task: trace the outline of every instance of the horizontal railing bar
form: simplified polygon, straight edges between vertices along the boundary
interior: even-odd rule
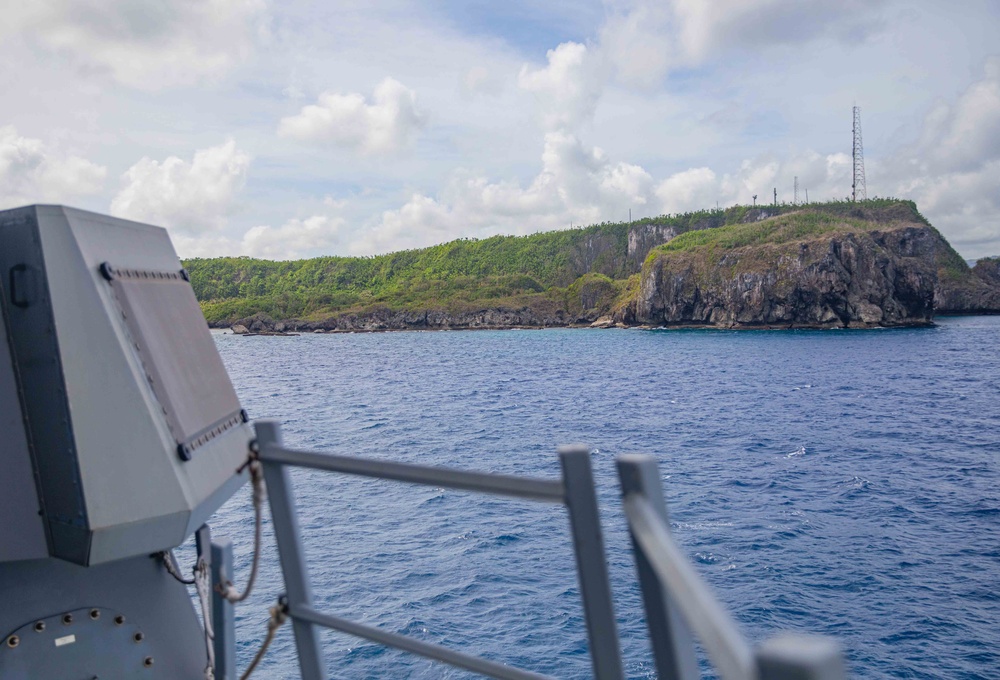
[[[693,568],[670,534],[669,528],[646,499],[631,492],[623,501],[626,514],[636,540],[658,577],[667,589],[671,601],[677,605],[685,620],[698,636],[723,680],[752,680],[758,676],[752,650],[740,634],[735,623],[718,602]]]
[[[548,502],[565,503],[565,490],[562,481],[498,474],[493,474],[387,461],[308,451],[294,450],[275,445],[263,445],[260,451],[260,459],[264,461],[299,467],[456,489],[517,497]]]
[[[289,613],[292,618],[322,626],[426,657],[487,676],[504,680],[549,680],[547,676],[511,667],[484,659],[458,652],[442,646],[418,640],[405,636],[319,612],[308,606],[298,606],[291,609]]]

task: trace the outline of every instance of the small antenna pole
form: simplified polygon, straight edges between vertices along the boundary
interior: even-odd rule
[[[777,204],[777,194],[776,187],[774,187],[774,205],[776,208]]]
[[[808,190],[809,189],[805,189],[805,203],[809,205]]]

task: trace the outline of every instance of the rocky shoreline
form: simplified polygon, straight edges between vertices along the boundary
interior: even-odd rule
[[[409,332],[488,331],[511,330],[527,331],[557,328],[575,329],[652,330],[730,330],[750,331],[759,330],[828,330],[846,328],[856,329],[885,327],[878,324],[863,324],[855,323],[846,327],[833,324],[776,324],[772,323],[723,326],[712,324],[689,322],[667,324],[627,323],[616,321],[611,317],[601,317],[590,323],[572,322],[529,325],[494,325],[486,324],[464,325],[446,324],[434,326],[369,324],[346,327],[328,327],[322,322],[312,322],[292,319],[276,321],[261,313],[229,326],[218,324],[213,328],[230,330],[233,334],[249,337],[291,337],[309,334],[339,334]],[[898,324],[897,327],[931,327],[935,325],[933,320]],[[250,331],[244,323],[250,323],[262,330]],[[286,330],[265,330],[279,327]]]

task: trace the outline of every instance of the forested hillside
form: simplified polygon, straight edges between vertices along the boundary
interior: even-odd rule
[[[322,257],[296,261],[269,261],[245,257],[199,258],[184,261],[196,294],[210,323],[221,323],[263,312],[275,318],[316,318],[347,310],[359,311],[377,304],[396,309],[451,306],[465,302],[508,301],[564,288],[589,271],[619,281],[638,271],[649,247],[667,239],[658,239],[644,247],[634,240],[630,258],[629,233],[673,234],[720,225],[732,216],[725,211],[705,211],[675,216],[664,216],[627,223],[606,223],[590,227],[520,236],[497,236],[485,239],[461,239],[428,248],[402,251],[371,257]]]
[[[373,309],[465,311],[474,308],[528,305],[542,301],[547,305],[580,307],[574,297],[584,287],[606,307],[637,284],[628,279],[638,273],[650,249],[667,242],[682,233],[752,223],[781,214],[802,211],[804,206],[783,205],[754,207],[737,206],[722,210],[711,210],[521,236],[497,236],[485,239],[462,239],[435,246],[370,257],[322,257],[296,261],[270,261],[245,257],[195,258],[184,262],[209,323],[221,326],[260,312],[273,318],[318,320],[345,312],[360,313]],[[860,204],[841,202],[809,205],[808,212],[856,219],[880,221],[921,218],[912,203],[890,200],[873,200]],[[700,235],[692,241],[681,239],[676,244],[701,242]]]

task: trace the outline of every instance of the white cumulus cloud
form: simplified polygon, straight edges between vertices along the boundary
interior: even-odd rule
[[[844,0],[833,3],[821,0],[690,0],[620,0],[608,2],[608,15],[600,30],[599,48],[620,83],[648,90],[657,87],[671,70],[698,65],[721,58],[735,50],[760,50],[782,45],[803,43],[823,38],[850,43],[857,42],[884,27],[878,12],[887,5],[887,0]]]
[[[951,105],[940,100],[925,119],[920,142],[910,150],[909,154],[915,162],[931,171],[974,171],[985,163],[1000,157],[1000,57],[993,57],[986,61],[983,78],[973,83]]]
[[[461,80],[460,85],[460,91],[467,97],[473,97],[487,95],[499,95],[503,89],[503,83],[498,74],[482,65],[478,65],[467,70]]]
[[[415,192],[401,208],[386,211],[358,238],[349,245],[353,253],[366,254],[426,246],[462,236],[484,237],[499,233],[523,234],[545,229],[557,229],[627,218],[629,207],[648,213],[653,201],[653,178],[640,166],[610,160],[603,151],[585,144],[566,130],[546,133],[540,171],[526,187],[515,181],[494,181],[466,172],[456,172],[437,198]]]
[[[64,153],[38,139],[21,136],[13,126],[2,126],[0,130],[0,207],[11,207],[30,203],[52,201],[62,203],[68,202],[71,198],[98,193],[103,187],[107,173],[107,169],[78,156]]]
[[[600,31],[600,46],[614,70],[618,80],[628,85],[646,89],[653,88],[660,84],[675,59],[676,42],[670,32],[671,12],[668,4],[655,2],[640,2],[629,8],[610,13]]]
[[[250,156],[237,148],[234,140],[230,140],[221,145],[196,151],[190,163],[176,156],[170,156],[161,162],[145,157],[132,166],[122,177],[122,187],[111,203],[110,210],[113,215],[169,227],[176,231],[194,233],[223,228],[226,218],[234,209],[235,198],[244,185],[247,171],[251,161]]]
[[[721,208],[736,204],[752,205],[755,194],[757,206],[771,204],[777,188],[777,200],[782,203],[791,203],[795,200],[794,183],[796,176],[799,181],[798,203],[805,203],[807,195],[811,202],[843,199],[850,190],[851,160],[846,154],[838,153],[824,155],[811,150],[801,152],[780,158],[767,154],[742,161],[737,170],[719,173],[708,167],[691,168],[671,175],[656,185],[655,192],[659,209],[665,213],[678,213],[715,207],[717,203]]]
[[[395,79],[386,78],[374,89],[370,104],[362,94],[353,93],[345,94],[327,92],[320,95],[317,104],[305,106],[299,114],[281,119],[278,129],[278,135],[306,142],[325,142],[371,154],[378,154],[396,152],[410,144],[415,134],[426,125],[426,117],[417,107],[416,93]]]
[[[674,36],[678,44],[680,56],[687,65],[701,63],[734,48],[765,48],[777,45],[802,43],[821,38],[829,38],[840,41],[856,42],[882,27],[878,13],[886,4],[886,0],[841,0],[832,3],[825,0],[716,0],[712,3],[701,0],[672,0]]]
[[[11,38],[23,36],[35,48],[64,58],[85,73],[106,73],[120,83],[144,90],[156,90],[168,86],[185,85],[221,75],[249,56],[265,26],[265,5],[263,0],[179,0],[168,2],[153,0],[32,0],[31,2],[13,3],[4,8],[4,20],[0,27],[0,36]]]
[[[720,191],[715,172],[706,167],[699,167],[676,173],[662,181],[656,188],[656,194],[660,201],[664,212],[675,213],[701,209],[714,205],[719,196]]]
[[[981,78],[972,83],[951,103],[940,101],[926,115],[918,141],[902,149],[880,167],[883,185],[894,186],[896,195],[914,199],[921,211],[962,253],[975,257],[1000,254],[1000,57],[992,57],[986,61]]]
[[[603,89],[605,78],[601,57],[585,45],[573,42],[566,42],[547,52],[547,65],[541,68],[533,68],[527,65],[522,67],[518,77],[518,86],[534,95],[539,105],[545,127],[551,130],[563,128],[572,129],[592,118]]]
[[[340,241],[339,233],[345,222],[344,218],[325,215],[315,215],[305,219],[292,218],[279,227],[272,227],[267,225],[251,227],[242,238],[242,251],[252,256],[270,259],[285,260],[300,258],[309,256],[330,255]]]

